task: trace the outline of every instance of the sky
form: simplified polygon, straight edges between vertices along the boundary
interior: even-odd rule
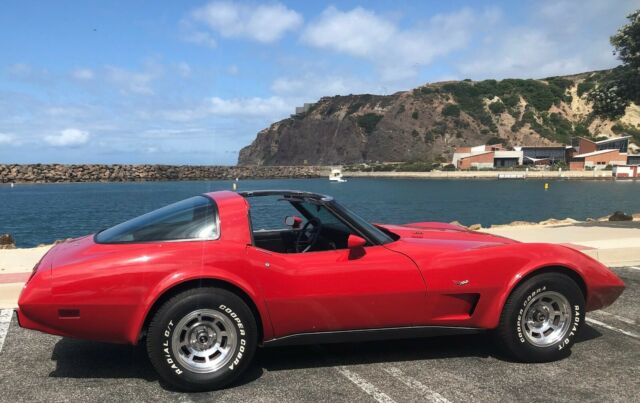
[[[327,96],[364,93],[389,94],[432,82],[457,79],[539,78],[609,68],[619,64],[608,41],[632,11],[640,8],[640,0],[436,1],[271,1],[267,2],[130,0],[126,1],[48,1],[4,0],[0,16],[0,163],[99,163],[236,164],[239,150],[250,143],[259,131],[294,112],[296,106]]]

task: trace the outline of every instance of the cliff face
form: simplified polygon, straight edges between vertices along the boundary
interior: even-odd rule
[[[635,143],[640,143],[640,108],[632,104],[621,119],[613,121],[592,116],[588,93],[608,71],[536,80],[518,80],[520,79],[446,82],[427,85],[408,91],[386,96],[368,95],[335,96],[322,98],[307,111],[275,123],[259,132],[253,143],[240,151],[238,165],[320,165],[383,161],[447,161],[457,146],[500,142],[506,145],[549,145],[570,142],[573,136],[601,137],[627,133],[636,136]]]

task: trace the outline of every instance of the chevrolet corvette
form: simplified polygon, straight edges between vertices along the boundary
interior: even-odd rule
[[[177,389],[192,391],[217,389],[229,385],[247,369],[258,347],[339,342],[489,332],[512,358],[524,362],[546,362],[566,357],[585,321],[585,313],[611,305],[624,290],[624,283],[607,267],[576,250],[560,245],[521,242],[470,230],[456,225],[428,222],[393,225],[371,224],[328,196],[306,192],[269,190],[242,192],[213,192],[186,199],[90,235],[56,245],[39,261],[21,293],[17,313],[20,326],[56,335],[114,343],[145,344],[151,363],[163,380]]]

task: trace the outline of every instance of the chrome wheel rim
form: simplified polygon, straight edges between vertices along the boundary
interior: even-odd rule
[[[172,337],[172,352],[179,363],[188,370],[198,373],[207,373],[214,372],[225,366],[232,359],[237,343],[237,335],[235,327],[232,321],[219,311],[208,309],[199,309],[188,314],[178,322]]]
[[[548,347],[563,339],[570,327],[571,321],[571,312],[570,305],[566,297],[559,293],[551,291],[546,291],[537,295],[530,300],[525,307],[521,319],[521,325],[524,336],[529,343],[539,347]]]

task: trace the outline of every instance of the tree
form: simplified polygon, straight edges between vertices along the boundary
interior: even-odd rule
[[[637,70],[640,69],[640,10],[638,10],[626,17],[630,22],[619,29],[617,33],[609,39],[615,49],[614,54],[627,66]]]
[[[640,9],[627,16],[629,22],[620,28],[616,34],[609,39],[614,49],[614,53],[624,63],[612,71],[611,75],[589,93],[589,99],[593,102],[594,114],[615,119],[623,115],[628,102],[640,103]]]

